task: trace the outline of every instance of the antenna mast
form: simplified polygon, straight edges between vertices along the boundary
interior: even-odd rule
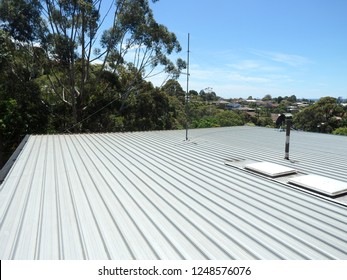
[[[186,141],[188,140],[188,136],[189,120],[189,74],[189,56],[190,50],[189,46],[190,40],[190,35],[188,32],[188,43],[187,60],[187,82],[186,87],[187,85],[186,92],[186,102],[185,106],[186,114]]]

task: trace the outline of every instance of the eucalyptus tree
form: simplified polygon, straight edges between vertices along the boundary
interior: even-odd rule
[[[75,125],[75,130],[81,130],[80,122],[87,117],[84,113],[89,105],[91,94],[101,94],[109,89],[112,84],[103,79],[105,70],[119,76],[124,70],[129,73],[129,80],[123,79],[123,85],[114,96],[121,100],[120,111],[124,108],[126,101],[132,93],[136,92],[142,80],[158,74],[158,70],[165,72],[172,78],[177,78],[181,69],[185,67],[184,60],[178,59],[175,64],[169,59],[171,53],[181,51],[181,47],[175,34],[171,32],[163,25],[158,23],[155,19],[148,0],[115,0],[111,1],[101,0],[1,0],[0,6],[8,11],[16,11],[7,14],[1,13],[0,19],[3,26],[12,32],[14,38],[31,42],[45,51],[49,68],[46,72],[51,93],[55,95],[58,100],[71,108],[73,124]],[[27,22],[23,21],[26,16],[29,20]],[[153,4],[159,0],[152,0]]]
[[[114,96],[121,99],[120,111],[122,111],[130,94],[137,91],[142,80],[154,74],[154,70],[160,65],[164,66],[164,71],[176,77],[184,64],[180,59],[177,68],[168,56],[174,51],[179,52],[181,47],[174,33],[169,32],[165,26],[157,23],[150,8],[148,0],[121,0],[108,2],[100,0],[66,1],[46,0],[45,10],[50,32],[48,54],[54,54],[67,73],[64,77],[55,75],[51,85],[58,85],[53,91],[61,96],[63,101],[68,103],[72,108],[74,122],[78,123],[83,118],[82,111],[88,104],[90,95],[95,91],[95,85],[104,84],[98,91],[105,91],[109,89],[110,83],[104,83],[102,72],[107,71],[125,77],[122,72],[126,71],[130,73],[128,80],[122,79],[122,89]],[[92,67],[98,61],[102,67]],[[106,6],[108,13],[101,12]],[[108,18],[112,12],[112,21]],[[105,26],[107,22],[111,22],[110,26]],[[69,97],[64,99],[63,93]]]

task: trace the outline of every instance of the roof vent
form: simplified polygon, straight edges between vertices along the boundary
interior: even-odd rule
[[[294,169],[284,166],[268,162],[255,162],[257,163],[246,164],[245,169],[251,170],[258,173],[268,176],[272,177],[276,177],[288,175],[295,173],[297,173],[298,172]]]
[[[288,180],[288,183],[294,184],[298,186],[302,187],[321,193],[332,197],[347,193],[347,183],[333,179],[317,175],[314,175],[310,174],[312,175],[307,175],[295,177]]]

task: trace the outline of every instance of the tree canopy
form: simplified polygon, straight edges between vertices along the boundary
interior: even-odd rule
[[[182,51],[175,34],[171,32],[163,25],[156,22],[149,4],[149,0],[121,0],[108,2],[100,0],[77,0],[67,1],[47,0],[43,1],[11,0],[2,0],[0,5],[1,15],[1,25],[14,40],[34,46],[41,49],[46,57],[41,66],[46,68],[45,86],[49,86],[49,93],[56,96],[54,102],[61,101],[71,114],[69,123],[73,131],[83,131],[84,127],[80,122],[87,117],[85,113],[95,92],[102,94],[107,91],[113,91],[115,95],[121,102],[119,110],[123,110],[127,99],[134,92],[138,91],[142,80],[154,74],[154,70],[159,66],[173,78],[177,78],[185,65],[184,60],[178,59],[175,65],[169,58],[170,53]],[[104,79],[105,71],[120,77],[126,70],[128,80],[124,82],[121,90],[114,88],[114,83]],[[111,26],[104,26],[107,17],[112,14]],[[109,6],[109,14],[103,14],[101,7]]]
[[[181,58],[171,62],[170,55],[182,51],[177,36],[155,20],[148,0],[119,0],[115,1],[91,0],[0,0],[0,23],[1,27],[0,40],[0,83],[0,152],[3,159],[5,150],[11,152],[25,134],[30,133],[92,132],[107,131],[135,130],[141,127],[140,123],[149,122],[149,126],[143,124],[142,129],[163,129],[172,127],[170,111],[163,107],[169,107],[169,101],[175,102],[145,80],[149,77],[165,71],[169,79],[177,79],[181,70],[185,68],[185,63]],[[149,114],[144,111],[151,108],[151,113],[156,106],[156,114]],[[152,121],[143,119],[151,117]]]
[[[220,101],[220,97],[209,87],[199,91],[191,90],[187,94],[177,80],[186,63],[181,59],[171,61],[171,55],[182,51],[177,36],[155,20],[149,0],[0,0],[0,167],[26,134],[50,133],[103,132],[180,129],[186,126],[196,128],[241,125],[248,123],[256,125],[273,127],[272,113],[283,113],[298,100],[295,95],[275,98],[268,94],[256,102],[244,102],[246,110],[229,111],[225,100]],[[342,107],[343,100],[326,97],[295,113],[294,124],[299,129],[329,133],[344,134],[347,123],[346,109]],[[167,73],[160,86],[156,87],[149,81],[152,76]],[[229,99],[230,103],[240,102],[235,99]],[[247,98],[253,100],[252,95]]]
[[[325,97],[322,98],[312,105],[295,114],[294,118],[294,122],[297,128],[302,129],[306,131],[331,133],[340,126],[341,119],[346,116],[346,113],[341,105],[337,103],[337,99],[332,97]]]

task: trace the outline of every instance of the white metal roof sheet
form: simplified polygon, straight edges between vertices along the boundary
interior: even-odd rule
[[[284,135],[272,129],[235,127],[229,128],[190,130],[190,141],[184,141],[184,131],[175,131],[99,134],[31,136],[0,188],[0,259],[347,259],[347,207],[342,206],[276,182],[224,165],[225,158],[242,157],[281,163],[305,171],[325,171],[326,175],[346,181],[345,157],[341,156],[346,147],[347,138],[322,135],[322,147],[318,145],[319,136],[307,133],[296,133],[291,144],[293,163],[284,160]],[[329,142],[330,151],[322,149]]]

